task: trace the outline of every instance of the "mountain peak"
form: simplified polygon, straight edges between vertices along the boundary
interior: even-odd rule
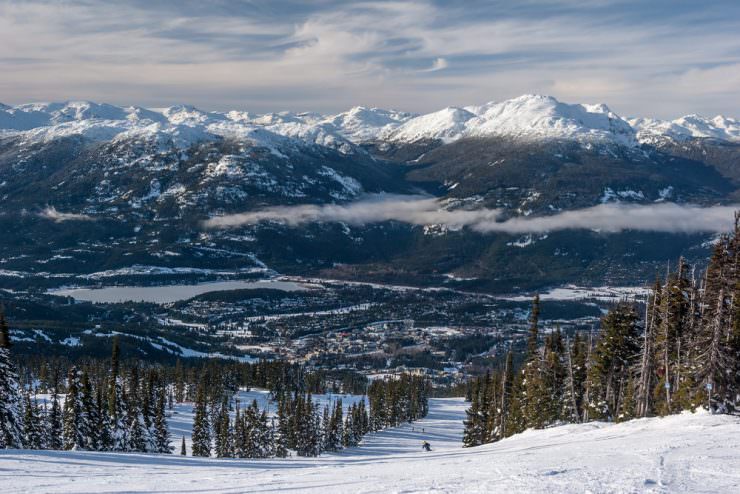
[[[733,141],[740,141],[740,121],[720,115],[708,118],[693,114],[670,121],[645,118],[623,119],[604,104],[575,104],[565,103],[550,95],[525,94],[502,101],[490,101],[479,106],[449,107],[423,115],[360,105],[335,115],[324,115],[313,112],[294,113],[287,111],[257,115],[245,111],[209,112],[185,103],[165,108],[122,107],[82,100],[51,103],[33,103],[15,106],[0,105],[0,129],[9,132],[25,132],[34,130],[37,135],[68,135],[72,132],[99,137],[126,131],[137,133],[133,127],[145,127],[153,123],[162,124],[157,128],[162,132],[169,132],[170,127],[187,126],[200,129],[192,135],[228,133],[232,135],[250,134],[258,127],[291,139],[350,150],[353,144],[382,140],[412,142],[427,139],[449,142],[467,137],[507,136],[519,139],[562,139],[586,142],[600,142],[631,146],[663,137],[675,139],[706,138]],[[63,124],[70,124],[56,133],[37,130]]]

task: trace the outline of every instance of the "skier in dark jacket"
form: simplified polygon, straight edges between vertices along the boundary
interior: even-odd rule
[[[431,444],[426,441],[424,441],[422,447],[425,451],[430,452],[431,450]]]

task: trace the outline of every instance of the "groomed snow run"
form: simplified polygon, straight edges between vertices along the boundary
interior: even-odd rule
[[[359,448],[315,459],[295,458],[284,460],[223,460],[161,455],[6,450],[0,452],[0,472],[4,492],[107,493],[111,492],[214,493],[270,492],[356,493],[461,492],[484,493],[660,492],[721,493],[740,492],[740,418],[702,413],[638,420],[621,424],[589,423],[527,432],[492,445],[463,449],[460,443],[465,404],[461,399],[432,399],[430,415],[422,421],[368,436]],[[423,438],[431,443],[433,451],[425,454],[420,448]]]

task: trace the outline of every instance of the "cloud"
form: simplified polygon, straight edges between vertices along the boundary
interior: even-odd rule
[[[90,99],[120,104],[165,105],[187,102],[209,109],[246,109],[252,111],[303,110],[340,111],[355,105],[394,107],[414,111],[432,111],[448,105],[478,104],[528,93],[545,93],[572,102],[606,102],[620,113],[642,116],[673,117],[690,112],[740,114],[740,86],[734,83],[740,72],[740,3],[727,0],[696,2],[607,0],[584,3],[570,0],[476,1],[458,3],[428,0],[375,2],[299,2],[294,0],[181,2],[130,0],[111,2],[29,0],[24,2],[0,0],[0,93],[6,102],[19,103],[31,100]]]
[[[678,233],[721,232],[728,231],[733,225],[734,213],[740,206],[724,206],[704,207],[666,203],[647,205],[623,204],[603,204],[588,208],[568,211],[546,216],[528,217],[518,217],[502,220],[502,209],[447,209],[437,199],[417,196],[375,195],[359,201],[343,205],[304,205],[272,207],[253,212],[215,217],[204,222],[204,228],[230,228],[270,221],[295,227],[306,224],[340,222],[357,226],[386,221],[397,221],[413,225],[439,224],[452,229],[467,227],[482,233],[502,232],[512,234],[549,232],[562,230],[585,229],[607,232],[617,232],[629,230]]]
[[[437,71],[442,70],[448,67],[449,65],[446,59],[439,57],[438,57],[433,63],[431,67],[422,71],[423,72],[433,72]]]
[[[54,206],[48,207],[38,214],[40,217],[51,220],[55,222],[59,223],[67,221],[92,221],[95,219],[89,215],[74,213],[67,213],[59,212]]]

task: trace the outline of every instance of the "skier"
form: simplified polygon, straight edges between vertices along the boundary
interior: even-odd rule
[[[423,443],[422,447],[425,451],[430,452],[431,450],[431,445],[427,441],[423,441]]]

